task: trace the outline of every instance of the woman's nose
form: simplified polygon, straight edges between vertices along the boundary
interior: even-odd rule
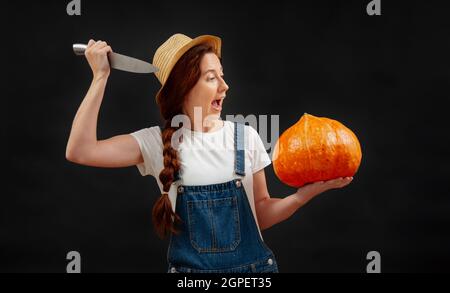
[[[230,88],[229,87],[223,78],[220,80],[222,80],[221,85],[221,91],[226,91]]]

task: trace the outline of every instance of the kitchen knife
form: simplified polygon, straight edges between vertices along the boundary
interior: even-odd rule
[[[108,58],[111,68],[114,68],[120,70],[137,73],[153,73],[159,70],[158,68],[147,62],[135,58],[112,52],[108,52]],[[85,44],[74,44],[73,49],[74,53],[79,56],[84,55],[87,45]]]

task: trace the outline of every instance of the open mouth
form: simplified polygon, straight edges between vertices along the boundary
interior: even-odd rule
[[[220,111],[222,108],[222,103],[223,99],[221,98],[217,99],[216,99],[211,102],[211,104],[213,108],[214,109],[218,111]]]

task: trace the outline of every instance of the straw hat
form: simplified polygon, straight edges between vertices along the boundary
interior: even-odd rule
[[[211,44],[215,53],[221,58],[221,39],[218,37],[210,35],[205,35],[199,36],[193,39],[181,33],[178,33],[173,35],[162,44],[156,51],[154,55],[152,64],[160,70],[154,73],[161,84],[161,89],[157,92],[159,93],[165,84],[170,73],[173,68],[182,55],[191,48],[199,44],[206,43]]]

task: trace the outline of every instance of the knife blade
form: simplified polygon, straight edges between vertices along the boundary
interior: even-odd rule
[[[136,73],[153,73],[158,71],[159,69],[155,66],[147,62],[132,57],[112,52],[108,52],[108,59],[111,67],[119,70],[131,72]],[[87,45],[85,44],[73,44],[73,50],[76,55],[80,56],[84,55]]]

